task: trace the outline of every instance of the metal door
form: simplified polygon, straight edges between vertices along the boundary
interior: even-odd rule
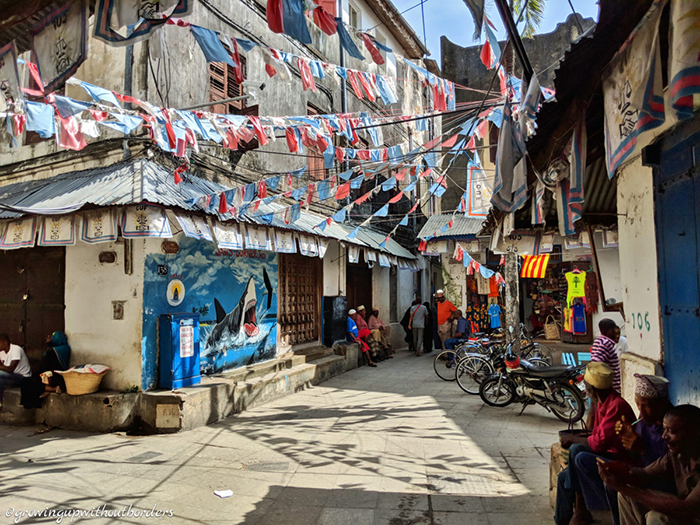
[[[700,134],[695,134],[687,140],[662,148],[659,167],[655,171],[655,209],[660,305],[662,321],[662,340],[666,373],[671,385],[672,401],[698,403],[700,396],[698,390],[700,383],[700,350],[696,342],[700,339],[700,327],[699,246],[698,242],[700,211]]]
[[[12,343],[23,346],[32,366],[38,363],[44,351],[46,337],[55,331],[64,331],[65,322],[64,315],[65,249],[61,247],[38,247],[30,249],[23,249],[0,252],[0,332],[8,334]]]

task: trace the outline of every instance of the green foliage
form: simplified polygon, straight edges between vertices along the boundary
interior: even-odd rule
[[[133,385],[128,387],[120,393],[123,393],[121,394],[137,393],[140,391],[140,387],[136,385]]]
[[[522,36],[526,38],[533,38],[543,19],[544,15],[545,0],[511,0],[511,8],[517,23],[517,18],[523,7],[523,2],[526,2],[526,6],[523,18],[525,24],[522,31]]]

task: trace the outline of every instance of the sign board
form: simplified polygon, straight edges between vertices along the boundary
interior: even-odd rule
[[[181,325],[179,329],[180,331],[180,358],[188,358],[194,356],[194,329],[193,325],[189,324],[190,325]]]

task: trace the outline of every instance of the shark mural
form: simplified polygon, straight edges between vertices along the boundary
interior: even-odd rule
[[[158,315],[181,312],[199,313],[200,321],[200,369],[202,374],[212,374],[274,358],[276,354],[277,271],[277,254],[269,252],[217,250],[214,243],[180,236],[175,239],[179,245],[179,252],[175,254],[156,253],[147,255],[145,264],[142,356],[144,373],[142,388],[146,389],[155,385],[157,362],[157,329]],[[184,298],[178,306],[171,306],[165,298],[169,282],[175,279],[182,281]]]

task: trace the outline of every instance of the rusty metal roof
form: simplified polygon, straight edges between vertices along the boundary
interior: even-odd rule
[[[418,239],[439,238],[463,238],[476,236],[481,230],[484,224],[484,219],[467,218],[462,215],[454,215],[449,214],[445,215],[436,215],[430,216],[418,235]],[[452,227],[443,232],[440,230],[448,224],[450,220],[454,221]]]

